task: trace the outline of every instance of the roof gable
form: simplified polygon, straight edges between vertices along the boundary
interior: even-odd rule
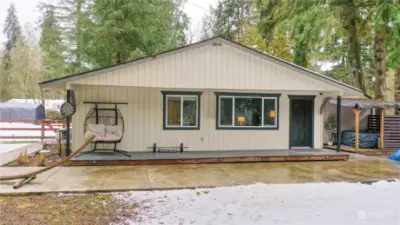
[[[214,73],[215,76],[222,76],[236,73],[240,73],[232,78],[239,82],[247,82],[245,78],[257,79],[254,83],[250,82],[245,88],[266,89],[257,85],[263,82],[270,82],[274,86],[274,82],[280,80],[290,80],[292,84],[290,86],[301,88],[329,90],[344,90],[354,92],[362,93],[362,91],[351,86],[285,61],[220,37],[217,37],[187,46],[118,65],[87,72],[41,83],[41,87],[49,87],[56,84],[71,82],[70,83],[94,85],[125,85],[129,84],[128,80],[138,78],[137,82],[131,82],[131,86],[146,86],[165,87],[164,81],[160,82],[157,80],[165,79],[164,74],[176,73],[176,70],[181,70],[175,79],[181,79],[171,87],[194,88],[207,88],[206,86],[195,86],[187,85],[191,81],[186,81],[189,70],[202,70],[201,73]],[[222,83],[216,82],[211,78],[210,82],[215,83],[208,88],[229,88],[229,84],[225,87]],[[197,80],[197,84],[209,81]],[[154,78],[158,75],[163,74],[163,77]],[[268,79],[278,75],[275,80]],[[231,87],[238,88],[234,83]],[[192,81],[196,82],[195,76]],[[261,76],[253,75],[257,73]],[[184,84],[184,86],[179,85],[179,83]],[[174,67],[173,64],[179,64]],[[114,81],[118,78],[118,82]],[[211,71],[213,69],[218,71]]]

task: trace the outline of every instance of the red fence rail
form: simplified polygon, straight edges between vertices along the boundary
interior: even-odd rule
[[[66,121],[64,120],[0,120],[0,139],[39,139],[42,141],[45,139],[50,139],[55,137],[53,136],[45,136],[45,131],[52,131],[56,132],[58,128],[59,129],[62,128],[66,128]],[[1,135],[1,131],[40,131],[40,136],[12,135]],[[41,126],[39,127],[4,127],[4,123],[16,123],[33,124],[37,124]]]

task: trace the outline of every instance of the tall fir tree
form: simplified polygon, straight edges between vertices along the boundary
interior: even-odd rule
[[[10,69],[11,67],[11,53],[12,49],[16,46],[16,44],[21,37],[22,36],[21,29],[17,15],[17,12],[14,4],[11,4],[7,10],[7,14],[4,25],[3,33],[7,39],[5,43],[4,49],[4,53],[2,66],[2,70],[0,80],[0,101],[4,101],[10,99],[12,96],[11,85],[10,87],[11,81]]]
[[[65,59],[63,55],[66,50],[62,42],[61,35],[61,31],[59,27],[59,22],[55,10],[55,6],[50,4],[41,4],[39,7],[42,13],[40,21],[40,25],[41,33],[39,44],[42,51],[44,55],[44,70],[46,79],[53,79],[61,77],[65,75]]]
[[[87,38],[87,55],[90,62],[94,67],[102,67],[122,63],[127,61],[156,53],[162,51],[180,46],[185,43],[184,29],[186,28],[187,20],[186,16],[180,9],[180,2],[171,0],[150,0],[146,1],[134,0],[122,0],[116,1],[98,0],[94,0],[90,10],[91,23],[88,27]]]
[[[54,10],[56,19],[58,24],[58,28],[60,32],[62,43],[65,47],[64,52],[66,59],[66,73],[69,74],[78,73],[84,71],[88,69],[88,63],[86,59],[85,46],[85,29],[87,32],[87,25],[89,16],[88,13],[90,5],[92,1],[88,0],[58,0],[55,6]]]
[[[345,1],[341,0],[332,0],[330,4],[332,12],[336,12],[341,22],[341,26],[346,32],[346,40],[348,49],[346,58],[347,64],[349,68],[349,82],[350,84],[363,90],[366,90],[365,83],[364,75],[361,60],[361,47],[359,30],[360,22],[362,19],[360,11],[360,3],[356,0],[349,0]]]
[[[215,16],[213,28],[213,32],[215,36],[222,36],[228,39],[233,40],[237,40],[240,36],[244,34],[245,30],[245,26],[247,18],[251,16],[251,9],[252,1],[246,0],[220,0],[218,3],[216,8],[212,9],[212,14]]]
[[[390,101],[394,100],[395,92],[395,84],[395,71],[400,65],[398,57],[400,56],[398,47],[400,46],[400,1],[396,0],[385,0],[378,3],[380,4],[371,4],[369,7],[376,10],[372,17],[374,32],[373,31],[374,39],[373,48],[374,50],[373,59],[375,70],[375,98],[388,100]],[[393,55],[393,52],[397,52],[397,55]]]

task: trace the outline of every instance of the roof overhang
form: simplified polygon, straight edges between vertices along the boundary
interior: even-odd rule
[[[374,108],[379,109],[400,109],[400,102],[393,102],[385,101],[374,99],[361,99],[343,98],[341,101],[341,106],[362,109],[370,109]],[[332,104],[338,105],[337,104],[337,99],[331,98],[330,98],[328,102]]]

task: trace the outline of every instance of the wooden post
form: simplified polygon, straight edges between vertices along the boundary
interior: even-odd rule
[[[44,141],[45,131],[45,120],[41,120],[41,141],[43,142]]]
[[[70,146],[70,128],[71,118],[69,115],[66,119],[66,154],[68,157],[71,153]],[[69,101],[71,97],[71,90],[67,89],[67,101]]]
[[[337,152],[340,152],[341,150],[341,124],[342,120],[341,105],[341,96],[337,96],[337,121],[336,138]]]
[[[354,108],[353,107],[353,111],[355,114],[355,152],[357,152],[359,148],[359,124],[360,120],[359,118],[361,110],[362,109]]]
[[[381,109],[380,114],[380,149],[384,149],[384,123],[385,113],[385,109]]]

